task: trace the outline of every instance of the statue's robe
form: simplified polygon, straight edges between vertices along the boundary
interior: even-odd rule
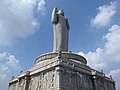
[[[67,53],[68,49],[68,35],[69,29],[68,25],[69,25],[67,20],[68,19],[63,16],[59,14],[54,14],[54,13],[53,11],[52,20],[54,32],[54,47],[53,52],[60,51],[66,51]]]

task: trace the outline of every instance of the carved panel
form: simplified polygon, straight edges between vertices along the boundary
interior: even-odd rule
[[[16,84],[13,84],[9,86],[9,90],[15,90],[15,88]]]
[[[92,81],[90,77],[90,76],[78,73],[77,74],[77,78],[78,90],[93,90]]]
[[[19,84],[18,82],[19,81],[15,82],[9,85],[9,90],[18,90]]]
[[[62,77],[62,81],[63,83],[62,82],[63,88],[63,90],[77,90],[77,82],[76,73],[71,71],[66,70],[61,74],[63,74]]]
[[[109,90],[108,86],[108,82],[106,80],[105,82],[105,90]]]
[[[29,88],[28,90],[54,90],[54,82],[55,78],[54,80],[55,74],[54,76],[54,71],[50,71],[46,73],[45,72],[43,73],[37,74],[39,75],[32,76],[30,81]]]
[[[19,83],[19,90],[25,90],[26,82],[26,78],[25,80],[24,78],[20,80]]]
[[[115,90],[114,85],[112,82],[108,82],[108,90]]]
[[[104,90],[104,83],[101,77],[100,79],[99,77],[98,82],[98,90]]]

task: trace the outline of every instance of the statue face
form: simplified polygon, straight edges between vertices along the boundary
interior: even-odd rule
[[[64,16],[64,14],[63,10],[59,10],[58,13],[59,14],[63,16]]]

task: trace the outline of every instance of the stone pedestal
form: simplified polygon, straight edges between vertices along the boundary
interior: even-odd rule
[[[115,90],[115,81],[107,77],[101,72],[99,72],[93,69],[86,65],[87,63],[86,59],[83,57],[79,55],[69,52],[57,52],[55,53],[49,53],[39,56],[35,61],[35,65],[30,69],[26,72],[21,72],[21,74],[17,77],[12,78],[9,83],[9,90]]]

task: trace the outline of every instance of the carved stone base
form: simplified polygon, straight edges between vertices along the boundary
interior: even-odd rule
[[[9,83],[9,90],[115,90],[115,81],[110,78],[106,77],[104,73],[96,71],[97,70],[92,69],[88,66],[86,64],[87,62],[85,58],[79,55],[71,53],[65,52],[58,52],[54,53],[50,53],[42,55],[37,58],[35,62],[36,64],[30,69],[26,72],[21,72],[21,73],[18,77],[14,78],[11,79]]]

